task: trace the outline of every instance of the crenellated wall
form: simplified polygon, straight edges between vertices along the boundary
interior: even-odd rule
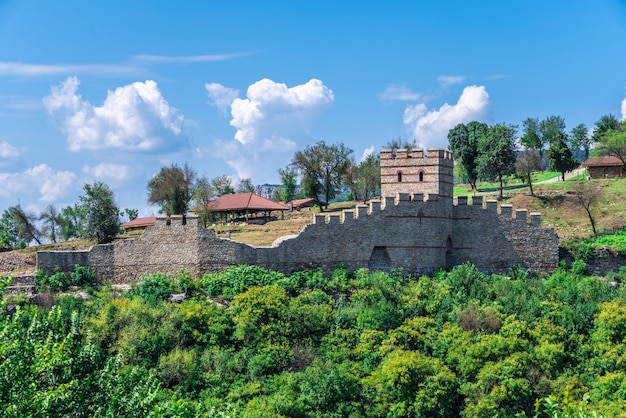
[[[299,235],[280,239],[271,247],[256,247],[216,237],[212,230],[201,227],[194,217],[158,218],[155,226],[147,228],[139,238],[116,241],[111,244],[95,246],[85,252],[39,252],[37,266],[47,272],[72,271],[74,264],[90,265],[100,280],[115,283],[128,283],[155,272],[174,273],[184,269],[196,277],[208,272],[225,270],[229,265],[250,264],[290,274],[296,271],[319,268],[328,272],[340,263],[351,269],[365,268],[387,270],[401,267],[406,273],[421,274],[471,261],[480,269],[505,274],[514,264],[535,271],[550,271],[558,267],[558,238],[554,232],[540,228],[540,215],[520,210],[513,212],[511,206],[503,205],[499,208],[497,202],[484,202],[476,197],[470,206],[466,198],[459,198],[456,206],[451,199],[435,195],[399,193],[396,198],[388,197],[336,215],[315,214],[312,223],[303,228]]]

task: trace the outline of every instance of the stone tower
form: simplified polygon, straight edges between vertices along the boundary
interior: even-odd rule
[[[382,150],[380,154],[381,182],[381,197],[394,197],[399,193],[428,195],[434,199],[436,194],[440,198],[453,198],[453,157],[451,152],[445,149],[431,148],[425,153],[423,149],[398,149],[395,153],[391,150]]]

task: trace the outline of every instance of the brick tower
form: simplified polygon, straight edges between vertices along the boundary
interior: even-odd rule
[[[395,153],[388,149],[380,152],[381,182],[381,197],[394,197],[399,193],[437,195],[441,198],[453,198],[453,157],[450,151],[438,148],[430,148],[425,153],[423,149],[398,149]]]

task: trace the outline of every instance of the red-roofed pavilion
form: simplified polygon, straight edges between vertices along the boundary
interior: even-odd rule
[[[211,212],[216,212],[226,214],[230,214],[232,218],[237,215],[244,215],[247,221],[251,215],[263,212],[265,216],[271,216],[271,212],[280,210],[282,215],[285,210],[289,210],[288,206],[262,197],[252,192],[246,192],[248,193],[229,194],[221,196],[214,200],[208,203],[206,209]],[[202,212],[204,208],[201,205],[190,210],[196,213]]]

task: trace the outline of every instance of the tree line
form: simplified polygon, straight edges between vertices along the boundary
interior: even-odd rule
[[[526,118],[522,124],[523,130],[519,139],[520,151],[517,145],[518,126],[509,124],[496,124],[490,126],[484,123],[474,121],[467,124],[458,124],[448,132],[449,147],[457,162],[455,177],[460,180],[465,181],[476,191],[478,179],[499,182],[500,198],[502,194],[504,177],[515,173],[530,186],[530,192],[534,195],[532,187],[532,173],[547,168],[560,172],[564,181],[565,173],[577,167],[581,162],[574,156],[579,150],[583,159],[587,159],[593,146],[595,152],[600,155],[613,155],[620,159],[626,168],[626,121],[620,121],[614,116],[610,114],[601,117],[596,123],[591,135],[585,124],[579,124],[567,133],[564,119],[559,116],[551,116],[541,120],[537,118]]]

